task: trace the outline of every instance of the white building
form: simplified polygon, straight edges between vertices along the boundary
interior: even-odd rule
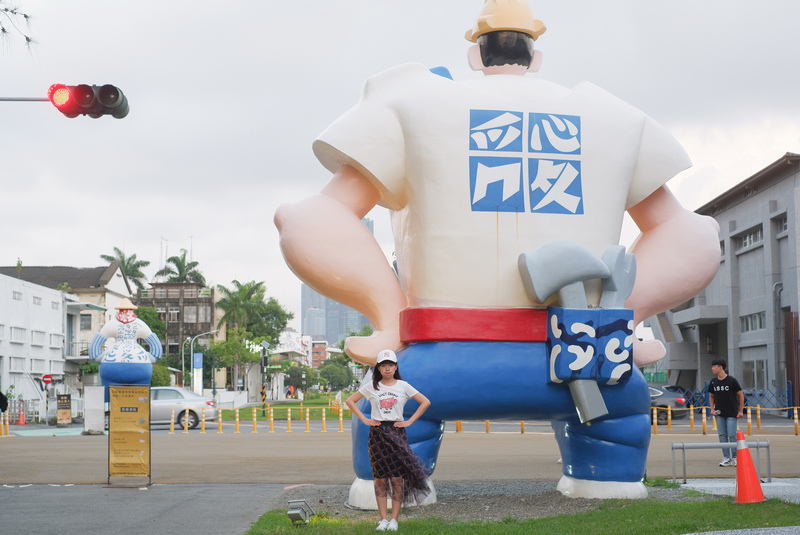
[[[54,380],[49,388],[51,397],[54,392],[77,394],[64,384],[65,372],[65,349],[67,333],[78,327],[78,315],[67,311],[69,303],[77,302],[77,298],[56,290],[0,274],[0,388],[5,394],[12,390],[15,399],[38,402],[36,409],[43,415],[46,397],[41,380],[48,375]]]

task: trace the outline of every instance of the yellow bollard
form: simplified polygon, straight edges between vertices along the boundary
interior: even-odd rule
[[[761,407],[759,403],[757,406],[757,428],[760,432],[761,428]]]
[[[343,432],[343,415],[344,411],[340,409],[338,412],[339,418],[339,428],[338,432],[342,433]]]
[[[291,433],[291,408],[288,408],[287,411],[287,433]]]
[[[171,411],[170,428],[169,434],[174,434],[175,414],[175,412],[174,407]]]
[[[327,409],[323,407],[322,412],[322,432],[325,433],[326,431],[326,415]]]
[[[269,409],[269,419],[270,433],[274,433],[274,418],[273,409],[271,406]]]
[[[257,411],[256,407],[253,407],[252,412],[252,427],[253,425],[252,433],[258,433],[257,428]]]
[[[752,410],[748,409],[747,414],[747,436],[752,435]]]
[[[201,434],[206,434],[206,430],[205,429],[206,425],[205,418],[205,409],[204,407],[201,411]]]
[[[524,434],[525,432],[525,422],[523,421],[521,421],[521,434]]]
[[[671,425],[672,417],[671,410],[671,406],[667,406],[667,429],[670,430],[671,430]]]
[[[714,415],[710,415],[712,422],[712,429],[715,431],[717,431],[717,426],[716,419]]]
[[[305,427],[305,431],[306,433],[310,432],[310,409],[306,408]]]
[[[240,433],[240,425],[239,410],[237,407],[235,410],[235,432],[236,434]]]
[[[8,413],[5,413],[5,424],[6,434],[7,436],[11,436],[10,433],[10,418]]]
[[[690,404],[690,410],[689,414],[690,420],[690,430],[694,431],[695,428],[694,423],[694,406]]]
[[[188,415],[188,411],[184,411],[184,424],[183,428],[184,428],[183,432],[184,434],[188,434],[188,419],[189,421]]]
[[[652,411],[652,433],[653,435],[657,435],[657,408],[653,408]]]
[[[486,433],[490,433],[490,424],[489,420],[485,420],[485,431]]]
[[[463,423],[461,420],[457,420],[459,421],[456,421],[456,433],[460,433],[463,432]]]
[[[3,412],[4,413],[0,413],[0,437],[5,437],[5,424],[4,426],[5,413]]]
[[[796,406],[794,409],[794,418],[795,434],[796,436],[800,436],[800,426],[798,423],[798,409]],[[6,421],[8,425],[8,418]],[[8,431],[8,426],[7,428],[7,433]]]
[[[702,434],[705,435],[707,434],[707,424],[706,407],[702,407]]]
[[[223,433],[222,426],[222,409],[218,408],[218,434],[222,434]]]

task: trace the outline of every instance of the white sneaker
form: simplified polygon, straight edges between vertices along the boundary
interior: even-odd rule
[[[391,519],[388,524],[388,525],[386,529],[388,531],[397,531],[398,529],[398,523],[395,519]]]
[[[737,460],[738,459],[734,458],[732,460],[732,466],[736,467],[737,465]]]
[[[730,466],[731,464],[731,459],[724,457],[722,461],[722,462],[719,463],[719,466],[724,467]]]
[[[376,531],[387,531],[387,529],[389,525],[389,521],[385,519],[381,519],[376,529]]]

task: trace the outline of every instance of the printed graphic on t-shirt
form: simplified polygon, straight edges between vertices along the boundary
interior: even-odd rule
[[[473,211],[493,211],[568,214],[580,214],[584,213],[581,174],[581,120],[579,116],[496,110],[470,110],[469,163],[471,204]]]
[[[397,398],[392,396],[392,397],[385,398],[380,400],[380,408],[382,409],[389,410],[393,407],[398,403],[398,399]]]

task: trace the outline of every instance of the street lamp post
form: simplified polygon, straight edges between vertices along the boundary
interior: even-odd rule
[[[190,356],[193,360],[193,349],[194,341],[198,338],[206,335],[213,334],[219,331],[219,329],[203,333],[197,335],[191,339],[190,348]],[[200,380],[201,386],[201,392],[202,390],[202,370],[201,372]],[[193,380],[192,383],[192,390],[194,390],[195,385]],[[202,393],[200,392],[196,392],[197,394]],[[213,383],[213,377],[212,380]]]
[[[186,380],[185,371],[185,343],[191,339],[187,336],[183,341],[181,347],[181,367],[182,375],[181,377],[182,385],[185,389]]]

